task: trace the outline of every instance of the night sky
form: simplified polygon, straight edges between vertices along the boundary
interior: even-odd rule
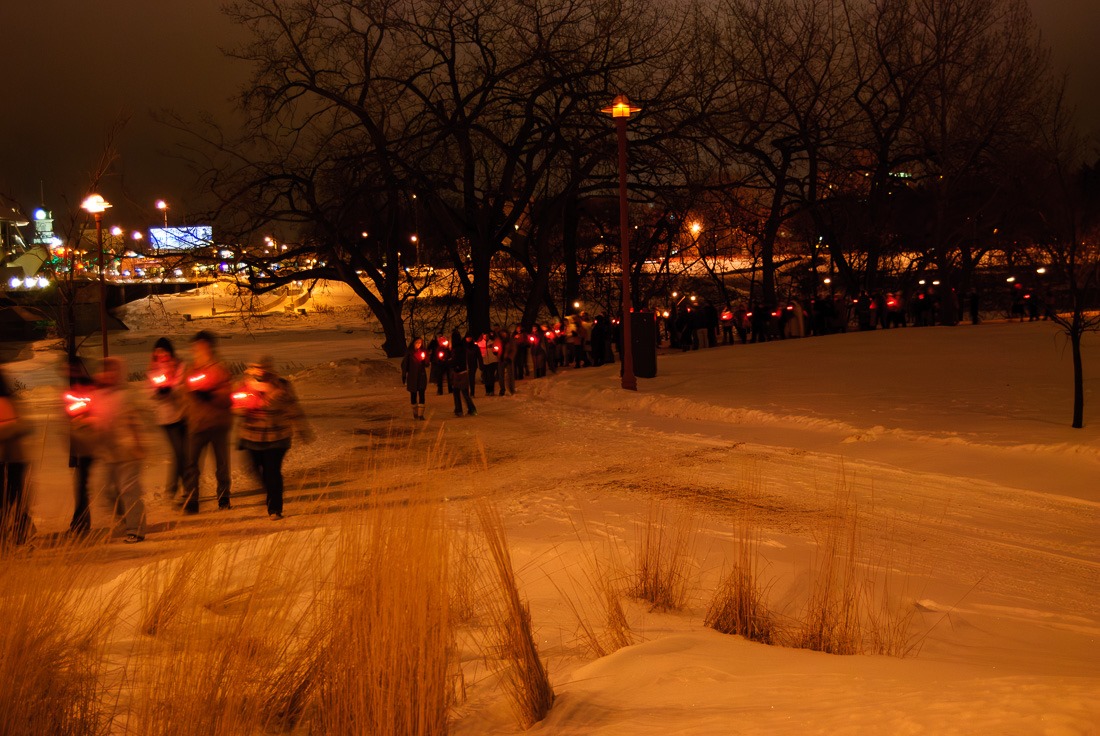
[[[169,156],[176,134],[152,120],[150,111],[169,108],[191,115],[202,109],[223,117],[230,108],[229,99],[247,76],[243,64],[225,58],[220,49],[237,45],[244,36],[220,12],[221,0],[104,0],[95,4],[68,0],[6,0],[0,4],[0,67],[3,71],[3,108],[0,114],[0,192],[13,197],[29,211],[40,203],[40,185],[44,190],[46,203],[59,216],[80,197],[104,143],[105,131],[123,113],[131,117],[120,138],[121,176],[105,181],[101,192],[117,206],[112,216],[126,227],[142,228],[159,223],[160,215],[152,205],[158,197],[171,202],[171,214],[182,216],[198,204],[187,200],[190,177],[183,165]],[[1100,139],[1100,0],[1029,0],[1058,68],[1069,70],[1071,96],[1080,108],[1082,123]]]

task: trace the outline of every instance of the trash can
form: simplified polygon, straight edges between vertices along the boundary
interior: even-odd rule
[[[635,311],[630,314],[631,322],[631,339],[634,373],[636,377],[645,378],[654,378],[657,373],[657,343],[655,314],[650,311]]]

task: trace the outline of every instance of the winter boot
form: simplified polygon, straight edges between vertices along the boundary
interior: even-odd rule
[[[414,419],[419,419],[420,417],[419,409],[419,405],[412,405],[412,415]]]
[[[425,408],[424,404],[418,404],[416,407],[416,418],[419,420],[425,420]]]

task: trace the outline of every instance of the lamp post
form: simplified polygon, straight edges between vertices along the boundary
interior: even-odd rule
[[[105,273],[104,255],[102,231],[102,216],[104,211],[112,206],[101,195],[93,194],[84,199],[81,207],[94,216],[96,226],[98,255],[99,283],[99,306],[102,341],[102,358],[108,358],[108,342]]]
[[[625,95],[617,95],[611,106],[601,109],[603,113],[611,115],[617,127],[619,182],[621,249],[622,292],[622,317],[623,361],[622,388],[628,390],[637,390],[637,380],[634,372],[631,321],[632,308],[630,290],[630,271],[627,182],[626,130],[627,122],[631,115],[640,111],[640,108],[632,106]]]
[[[169,207],[167,202],[162,199],[158,199],[155,203],[156,209],[161,210],[163,214],[163,224],[165,229],[169,228],[168,227],[168,213]]]

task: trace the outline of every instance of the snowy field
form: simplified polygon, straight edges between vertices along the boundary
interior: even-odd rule
[[[413,422],[395,361],[385,359],[360,304],[338,287],[305,303],[306,314],[275,312],[249,319],[210,310],[219,295],[205,292],[130,304],[120,315],[131,331],[111,334],[111,354],[127,357],[136,394],[154,339],[167,335],[181,348],[198,328],[222,335],[222,356],[234,362],[269,353],[294,382],[319,438],[287,456],[287,520],[271,523],[241,461],[234,457],[234,510],[215,515],[208,471],[201,515],[184,519],[154,497],[166,474],[167,448],[159,443],[145,474],[151,529],[146,542],[114,551],[108,564],[121,573],[176,554],[216,515],[227,536],[312,529],[352,494],[401,492],[401,478],[445,471],[453,503],[490,496],[503,512],[520,583],[557,697],[549,716],[529,732],[559,735],[784,734],[1100,734],[1100,378],[1100,339],[1085,338],[1086,428],[1070,429],[1072,388],[1069,347],[1051,324],[993,321],[977,326],[913,328],[661,354],[656,379],[640,379],[637,394],[619,389],[617,366],[562,371],[546,379],[518,381],[516,396],[487,398],[479,384],[476,417],[454,418],[450,396],[428,395],[428,422]],[[814,559],[840,496],[859,512],[863,562],[894,573],[896,605],[912,614],[912,657],[844,656],[759,644],[708,629],[702,622],[718,580],[732,566],[739,525],[748,517],[759,540],[770,607],[793,620],[805,602]],[[656,505],[685,514],[692,529],[690,595],[684,610],[659,613],[634,600],[624,603],[634,645],[596,659],[579,642],[577,621],[562,592],[574,589],[594,548],[611,550],[629,568],[636,534]],[[66,528],[71,507],[66,435],[59,405],[58,353],[41,343],[7,366],[38,429],[33,441],[34,523],[46,535]],[[464,664],[467,700],[457,708],[451,733],[467,735],[519,732],[495,678],[475,655]],[[454,458],[453,470],[427,471],[424,452],[440,442]],[[98,356],[93,337],[83,350]]]

